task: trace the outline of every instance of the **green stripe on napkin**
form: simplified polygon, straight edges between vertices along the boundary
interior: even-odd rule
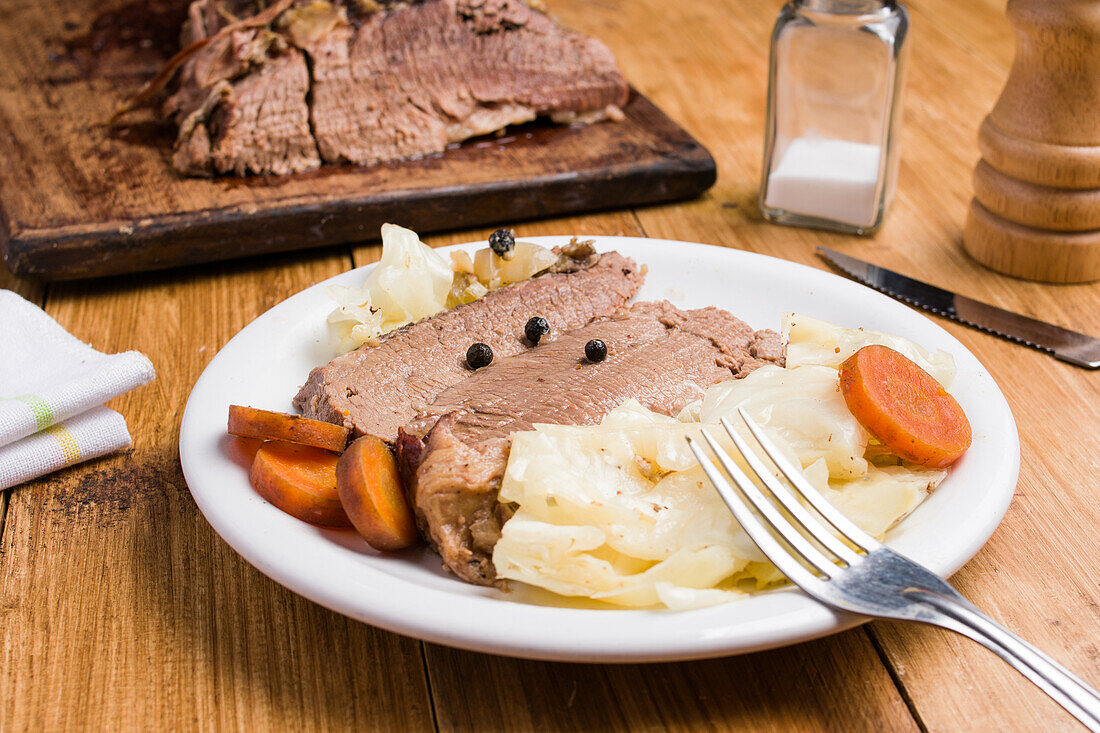
[[[30,408],[36,421],[36,428],[40,431],[50,426],[55,421],[53,412],[49,405],[39,397],[32,395],[22,395],[10,399],[22,402]]]

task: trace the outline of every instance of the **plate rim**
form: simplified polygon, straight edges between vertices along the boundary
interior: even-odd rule
[[[707,633],[689,640],[670,618],[681,619],[690,613],[700,622],[730,606],[723,605],[689,611],[576,609],[523,604],[520,614],[529,618],[529,623],[557,623],[569,617],[606,632],[605,637],[588,630],[586,645],[551,643],[530,636],[528,624],[509,625],[507,613],[488,613],[499,621],[488,637],[476,623],[467,628],[440,626],[438,613],[424,610],[446,599],[450,612],[481,619],[486,613],[484,596],[458,594],[425,587],[375,568],[361,567],[368,572],[351,585],[356,588],[369,578],[367,592],[399,592],[404,597],[398,608],[376,603],[367,608],[348,602],[349,593],[302,567],[302,559],[289,555],[287,546],[274,543],[257,552],[255,538],[243,529],[248,523],[227,521],[209,494],[195,488],[203,429],[196,416],[198,400],[220,364],[257,324],[266,324],[294,307],[294,301],[340,280],[369,272],[374,263],[349,270],[298,291],[248,323],[215,354],[193,386],[183,413],[179,436],[180,461],[188,488],[208,524],[235,552],[265,575],[290,590],[339,613],[387,630],[427,641],[469,650],[530,659],[584,662],[643,662],[684,660],[727,656],[797,643],[838,632],[866,622],[868,618],[831,610],[798,591],[763,594],[736,603],[737,607],[767,610],[766,623],[744,623],[735,630],[709,627]],[[1016,424],[1003,393],[975,355],[937,323],[920,312],[860,284],[818,268],[736,248],[657,238],[591,235],[600,250],[660,246],[686,248],[706,256],[728,256],[764,267],[781,267],[870,298],[899,313],[904,310],[930,324],[951,344],[955,359],[962,357],[981,369],[976,377],[988,380],[999,403],[993,406],[1008,420],[1003,426],[1008,451],[991,482],[1007,487],[985,498],[980,521],[951,561],[932,568],[946,577],[966,563],[987,541],[1001,521],[1014,494],[1019,472],[1020,450]],[[669,632],[664,638],[656,634],[638,648],[608,642],[619,625],[608,621],[626,616],[645,616],[655,632]],[[546,246],[567,242],[571,234],[523,238]],[[483,246],[485,242],[469,242],[436,248],[441,253]],[[497,612],[518,605],[492,599]]]

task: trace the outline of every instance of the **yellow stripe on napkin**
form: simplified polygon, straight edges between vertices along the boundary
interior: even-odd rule
[[[51,436],[58,442],[66,462],[70,464],[80,460],[81,455],[81,451],[75,436],[66,428],[63,425],[60,424],[49,427],[42,432]]]

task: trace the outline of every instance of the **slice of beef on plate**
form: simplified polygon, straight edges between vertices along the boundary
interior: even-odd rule
[[[432,0],[379,2],[294,0],[260,4],[252,0],[194,0],[183,35],[184,45],[209,40],[182,65],[178,90],[163,109],[179,126],[173,165],[188,175],[294,173],[341,161],[364,165],[441,153],[447,145],[545,115],[565,123],[618,118],[630,92],[608,48],[599,41],[570,30],[521,0]]]
[[[511,510],[496,499],[506,466],[512,434],[540,423],[591,425],[632,397],[651,409],[671,416],[700,395],[703,388],[742,375],[765,363],[783,363],[778,335],[771,331],[757,332],[727,312],[713,307],[684,311],[666,302],[642,302],[615,315],[561,335],[535,349],[498,361],[440,394],[432,405],[404,428],[398,442],[399,458],[421,530],[440,554],[446,567],[465,581],[489,586],[497,581],[490,555]],[[594,364],[585,360],[585,344],[596,337],[607,344],[607,358]]]
[[[614,251],[596,255],[586,243],[574,243],[561,252],[556,270],[491,292],[482,298],[402,328],[383,337],[379,345],[367,345],[313,370],[293,401],[305,416],[347,426],[357,435],[370,433],[392,443],[398,436],[398,430],[435,399],[439,393],[472,375],[465,362],[466,351],[475,341],[488,344],[498,359],[531,348],[524,335],[524,325],[533,316],[545,316],[553,334],[579,328],[622,307],[640,289],[644,276],[637,264]]]

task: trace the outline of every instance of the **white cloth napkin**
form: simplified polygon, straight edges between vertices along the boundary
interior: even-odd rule
[[[13,292],[0,289],[0,490],[70,465],[130,447],[131,439],[122,415],[102,406],[105,401],[151,381],[156,375],[152,364],[143,354],[133,351],[108,356],[77,340],[39,308]]]

